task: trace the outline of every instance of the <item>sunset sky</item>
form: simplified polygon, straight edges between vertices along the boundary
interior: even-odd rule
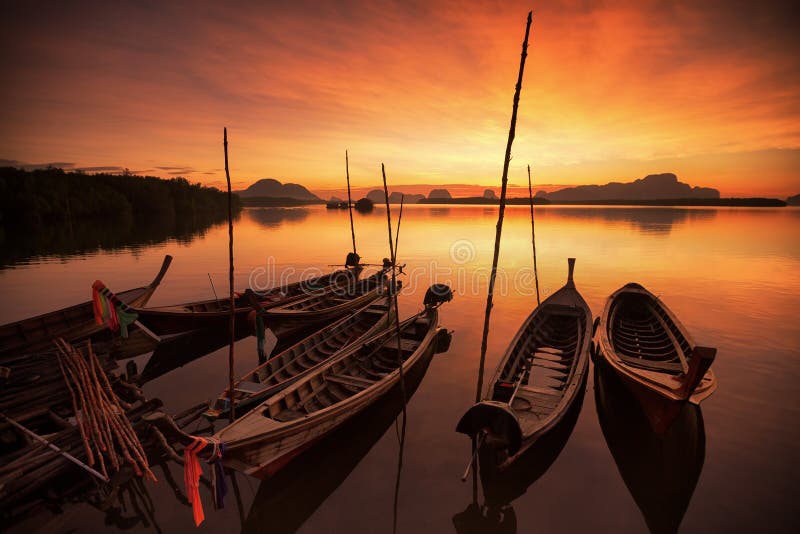
[[[383,161],[391,184],[452,184],[499,185],[526,13],[533,8],[533,25],[510,176],[512,184],[525,182],[524,165],[533,164],[535,182],[552,186],[627,181],[652,173],[675,172],[684,183],[719,188],[723,196],[784,196],[800,193],[800,18],[793,2],[750,1],[620,2],[563,1],[237,2],[70,2],[4,2],[0,31],[3,82],[0,86],[0,158],[7,164],[45,164],[93,170],[129,170],[167,177],[179,175],[217,187],[224,186],[222,127],[228,126],[232,179],[237,190],[264,176],[299,183],[326,195],[344,186],[344,149],[349,149],[353,184],[363,187],[378,185]]]

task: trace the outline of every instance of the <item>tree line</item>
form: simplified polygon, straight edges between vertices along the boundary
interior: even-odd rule
[[[161,219],[194,218],[216,218],[227,216],[227,193],[189,181],[181,177],[166,179],[150,176],[138,176],[127,173],[120,175],[100,173],[66,172],[58,167],[27,171],[11,167],[2,167],[0,171],[0,219],[5,227],[23,225],[33,228],[56,223],[91,220],[133,220],[152,216]],[[241,202],[238,196],[233,196],[233,207],[235,212],[241,211]]]

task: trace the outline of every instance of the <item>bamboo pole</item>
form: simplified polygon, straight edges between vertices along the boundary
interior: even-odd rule
[[[229,384],[228,393],[230,405],[229,417],[229,421],[233,422],[235,418],[234,387],[234,353],[235,331],[235,318],[234,281],[233,231],[232,208],[232,197],[228,158],[227,128],[224,128],[224,147],[225,169],[228,192],[228,216],[229,238],[229,287],[230,309],[230,320],[229,324],[230,332],[229,357]]]
[[[496,276],[505,207],[506,199],[508,175],[508,169],[511,157],[511,149],[515,135],[516,120],[526,57],[529,34],[532,20],[532,12],[528,12],[525,35],[522,48],[519,72],[513,102],[512,114],[504,162],[499,210],[492,266],[490,276],[482,337],[475,401],[480,402],[482,394],[484,370],[488,339],[488,334]],[[477,502],[477,466],[473,466],[473,502]],[[474,453],[478,445],[474,437],[472,441],[473,457],[473,463],[477,462],[477,457]]]
[[[528,176],[529,193],[532,236],[533,258],[533,263],[535,280],[535,284],[537,300],[537,306],[540,305],[540,296],[538,278],[537,261],[535,239],[534,211],[530,165],[527,166]]]
[[[395,245],[394,249],[395,251],[395,255],[397,254],[397,250],[399,238],[400,229],[400,225],[402,218],[404,202],[404,194],[401,194],[400,210],[397,229],[395,237]]]
[[[348,202],[348,206],[350,222],[352,239],[353,249],[353,253],[356,254],[356,245],[354,227],[352,208],[351,191],[350,185],[349,168],[349,159],[348,152],[346,149],[346,176],[347,180]]]
[[[496,276],[506,199],[509,163],[511,158],[511,149],[515,135],[517,113],[527,52],[528,41],[532,19],[532,12],[529,12],[522,49],[519,72],[513,102],[513,107],[509,133],[504,162],[501,192],[492,267],[490,276],[482,338],[476,394],[476,402],[480,402],[483,384],[483,377],[487,347],[489,325],[492,306],[494,287]]]
[[[68,453],[64,451],[44,438],[38,435],[4,415],[0,414],[0,417],[12,425],[43,444],[49,448],[101,480],[108,482],[109,478],[98,472]]]
[[[388,232],[390,251],[390,257],[392,264],[392,283],[391,287],[393,302],[395,310],[395,328],[397,340],[397,352],[400,390],[402,402],[402,421],[400,435],[400,448],[398,456],[398,462],[394,496],[393,533],[397,531],[397,511],[398,507],[400,478],[403,462],[403,453],[407,420],[406,403],[407,399],[404,380],[403,363],[401,344],[401,334],[397,294],[396,275],[396,246],[393,242],[389,198],[387,183],[384,164],[382,162],[381,166],[386,204]],[[398,233],[399,238],[400,219],[398,219]],[[402,202],[401,204],[401,215],[402,213]]]

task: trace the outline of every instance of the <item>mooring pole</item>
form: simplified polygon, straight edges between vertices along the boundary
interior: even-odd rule
[[[534,207],[532,189],[532,182],[531,178],[530,165],[528,165],[527,168],[528,173],[530,208],[532,235],[533,259],[533,263],[535,280],[535,284],[537,300],[537,306],[540,305],[540,296],[538,278],[535,237],[534,214]]]
[[[229,382],[228,395],[230,406],[229,417],[229,421],[233,422],[235,418],[234,387],[234,353],[235,331],[235,311],[234,288],[234,270],[233,237],[232,198],[231,182],[229,170],[228,153],[227,128],[224,128],[224,146],[225,168],[228,192],[229,259],[229,286],[230,308],[230,319],[229,323],[230,331],[229,356]]]
[[[347,182],[348,202],[348,206],[350,221],[352,239],[353,249],[353,253],[357,254],[354,228],[352,208],[351,191],[350,185],[349,168],[349,159],[348,152],[346,149],[346,172]]]
[[[511,157],[511,148],[514,140],[518,106],[521,90],[529,36],[533,13],[529,11],[522,49],[519,72],[513,102],[513,108],[504,162],[501,192],[492,267],[490,275],[481,347],[475,402],[480,402],[483,383],[483,377],[487,347],[488,333],[499,254],[507,190],[508,170]]]

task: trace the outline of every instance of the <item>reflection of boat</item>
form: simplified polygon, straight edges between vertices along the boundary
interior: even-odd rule
[[[513,533],[517,531],[516,516],[511,502],[520,496],[546,472],[558,457],[569,439],[579,416],[583,403],[586,377],[584,373],[584,383],[580,385],[579,394],[563,419],[549,431],[540,436],[538,440],[515,460],[513,469],[498,470],[492,458],[479,458],[481,480],[485,501],[483,506],[473,502],[463,511],[453,517],[454,526],[459,534],[477,533]]]
[[[313,333],[270,359],[250,372],[235,383],[233,389],[234,393],[235,413],[241,415],[253,406],[284,389],[334,357],[345,347],[357,343],[387,326],[390,319],[390,300],[388,296],[379,299],[343,318]],[[230,399],[227,387],[219,396],[215,404],[204,413],[206,417],[213,419],[228,414],[230,407]]]
[[[227,330],[201,330],[179,334],[161,342],[156,345],[144,368],[138,376],[136,381],[140,385],[149,382],[174,370],[229,345],[230,341],[230,336]],[[246,335],[238,335],[235,340],[242,339]]]
[[[80,304],[1,326],[0,329],[0,356],[12,355],[27,352],[36,352],[52,349],[53,339],[62,338],[69,342],[75,342],[103,331],[106,327],[95,322],[93,302],[89,301]],[[159,285],[170,265],[172,257],[167,254],[157,275],[149,285],[121,292],[116,296],[123,302],[131,306],[145,306]]]
[[[704,424],[700,408],[690,403],[683,404],[677,417],[671,427],[663,434],[654,433],[636,401],[614,373],[605,366],[595,366],[595,398],[601,429],[623,479],[643,515],[649,529],[654,533],[673,533],[677,531],[689,504],[703,467],[705,452],[705,439]]]
[[[134,308],[140,322],[157,335],[166,335],[205,329],[226,328],[230,320],[230,302],[228,298],[207,300],[177,305],[146,308]],[[351,286],[357,274],[356,270],[349,269],[337,271],[318,277],[274,288],[255,296],[260,305],[265,308],[284,305],[290,302],[300,301],[315,293],[331,298],[329,290],[336,284],[341,284],[345,288]],[[248,331],[247,317],[254,310],[250,294],[246,292],[234,299],[235,317],[235,327],[237,331]]]
[[[268,208],[248,209],[246,212],[250,219],[262,226],[269,228],[276,228],[287,222],[300,222],[306,219],[310,213],[310,210],[306,208],[296,207],[289,208],[276,207],[272,208]]]
[[[268,399],[245,416],[219,431],[215,437],[224,442],[226,449],[223,461],[226,466],[260,478],[269,477],[325,435],[341,425],[386,395],[400,381],[400,370],[398,364],[398,344],[403,355],[402,370],[405,375],[429,359],[437,348],[441,330],[438,326],[438,306],[441,302],[429,302],[426,295],[426,307],[421,313],[403,321],[400,326],[401,333],[399,340],[394,329],[390,328],[380,335],[344,351],[341,355],[281,392]]]
[[[264,532],[266,524],[270,533],[294,533],[342,483],[384,434],[401,411],[402,401],[400,388],[398,384],[391,388],[385,396],[322,439],[299,458],[268,480],[261,483],[242,530],[243,534]],[[427,356],[404,376],[407,400],[411,398],[424,377],[431,359]]]
[[[541,436],[559,423],[582,392],[588,367],[592,333],[592,320],[591,311],[575,287],[573,280],[574,259],[570,257],[567,283],[538,306],[525,321],[504,355],[490,384],[491,397],[471,407],[457,424],[457,431],[477,439],[485,461],[489,461],[489,452],[495,456],[495,463],[502,469],[513,462]]]
[[[638,284],[630,283],[610,295],[597,329],[600,354],[638,399],[656,432],[664,432],[678,415],[686,401],[697,404],[712,394],[716,387],[716,378],[710,368],[716,354],[716,349],[696,345],[675,315],[654,295]]]

